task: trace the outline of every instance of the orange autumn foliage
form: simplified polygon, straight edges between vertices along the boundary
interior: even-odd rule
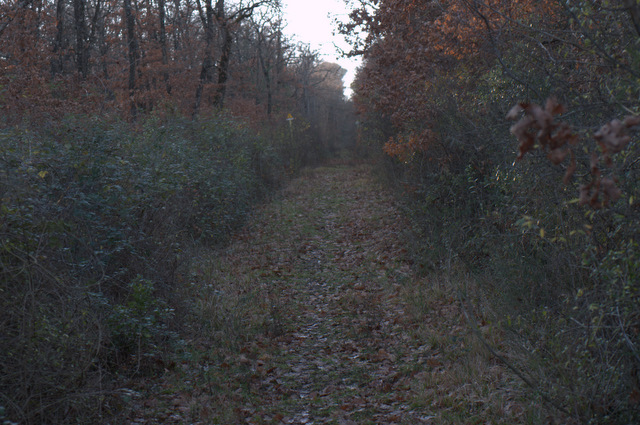
[[[411,133],[407,137],[399,136],[388,140],[383,147],[383,151],[389,156],[398,158],[401,162],[409,162],[416,153],[426,153],[434,140],[435,136],[433,132],[427,129],[418,134]]]
[[[425,138],[422,132],[437,123],[442,112],[432,103],[433,93],[440,89],[442,77],[458,72],[473,73],[495,58],[495,36],[515,35],[528,22],[543,17],[549,21],[557,14],[559,6],[556,2],[549,0],[521,0],[517,1],[495,0],[476,1],[464,0],[454,0],[446,2],[405,0],[384,0],[379,2],[374,10],[367,3],[350,13],[351,23],[341,25],[341,31],[348,35],[363,29],[368,35],[356,45],[352,54],[363,54],[364,60],[356,89],[361,109],[371,109],[389,118],[396,129],[408,136],[387,142],[384,149],[389,155],[408,158],[410,152],[421,151],[432,137]]]
[[[302,47],[292,43],[283,34],[284,24],[277,0],[232,1],[216,0],[185,1],[144,0],[7,0],[0,3],[0,125],[11,125],[22,122],[48,122],[68,114],[109,114],[131,119],[144,114],[164,115],[179,114],[195,116],[226,108],[255,122],[263,122],[301,109],[301,105],[309,101],[302,96],[319,96],[324,87],[311,87],[302,64]],[[318,57],[310,54],[307,62],[318,67]]]

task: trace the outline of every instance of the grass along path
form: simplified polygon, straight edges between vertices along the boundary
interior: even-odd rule
[[[332,166],[309,170],[289,185],[279,200],[265,206],[221,255],[204,252],[196,256],[184,297],[192,302],[192,308],[181,313],[193,336],[186,344],[180,360],[160,377],[141,379],[130,392],[136,397],[126,422],[134,424],[168,423],[227,424],[402,424],[525,423],[534,419],[513,388],[520,386],[472,338],[444,277],[414,278],[406,259],[406,225],[389,194],[373,182],[368,166]]]

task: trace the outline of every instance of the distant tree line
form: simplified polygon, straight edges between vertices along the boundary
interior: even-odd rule
[[[305,118],[315,119],[314,113],[322,115],[348,106],[343,97],[342,70],[325,66],[320,70],[318,55],[304,44],[293,44],[283,33],[284,23],[278,0],[235,1],[211,0],[7,0],[0,5],[0,107],[5,125],[39,117],[55,118],[68,113],[114,113],[135,120],[139,115],[149,113],[178,113],[195,117],[208,111],[226,108],[253,121],[277,118],[302,111],[310,115]]]

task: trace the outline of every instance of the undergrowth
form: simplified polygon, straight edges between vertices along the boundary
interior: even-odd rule
[[[495,118],[507,114],[496,105],[494,113],[473,116],[468,110],[447,110],[436,129],[444,142],[432,150],[403,161],[380,157],[377,167],[404,201],[405,213],[411,218],[413,239],[410,247],[415,268],[423,276],[461,268],[476,282],[476,305],[490,305],[473,319],[490,322],[504,337],[509,355],[505,359],[525,379],[521,395],[544,408],[544,413],[533,424],[551,420],[573,423],[629,424],[640,421],[640,277],[638,197],[638,144],[633,140],[626,151],[611,159],[623,197],[614,204],[598,210],[579,205],[578,188],[589,175],[588,151],[578,153],[577,182],[562,185],[563,168],[550,165],[543,155],[534,155],[526,161],[514,163],[516,143],[508,132],[508,123],[496,124]],[[462,292],[461,278],[453,278],[451,290]],[[370,133],[369,141],[385,141]],[[479,140],[489,141],[478,149]],[[578,118],[587,122],[587,114]]]
[[[182,347],[179,316],[183,310],[180,295],[193,250],[200,246],[219,246],[229,238],[230,232],[241,225],[255,204],[261,201],[295,172],[312,149],[303,130],[290,135],[290,129],[266,128],[260,133],[232,117],[223,114],[194,121],[175,117],[162,121],[152,118],[134,126],[118,120],[75,116],[38,128],[24,126],[0,130],[0,419],[24,424],[47,423],[96,423],[121,410],[128,397],[118,386],[127,379],[164,370],[171,362],[171,355]],[[299,143],[291,145],[293,135]]]

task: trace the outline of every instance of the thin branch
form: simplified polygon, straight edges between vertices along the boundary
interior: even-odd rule
[[[625,330],[623,322],[620,314],[619,307],[616,307],[616,310],[621,331],[624,339],[632,353],[639,365],[640,363],[640,355],[634,344],[630,339],[627,334]]]
[[[633,24],[639,37],[640,35],[640,7],[636,0],[626,0],[624,5],[627,12],[630,16]]]
[[[8,19],[8,20],[2,24],[0,24],[0,38],[6,28],[13,20],[13,19],[10,15]],[[18,4],[15,9],[17,10],[20,9],[24,8],[33,0],[24,0]]]
[[[466,307],[466,302],[461,291],[459,291],[458,296],[461,307],[467,322],[474,333],[486,349],[506,366],[528,386],[545,401],[558,410],[569,416],[571,416],[570,412],[564,407],[552,399],[545,393],[540,390],[537,385],[528,378],[514,366],[503,356],[496,351],[482,335],[475,321],[471,319]]]
[[[581,29],[583,34],[594,46],[596,51],[599,52],[601,57],[614,66],[618,66],[624,69],[636,78],[640,76],[633,68],[622,62],[612,57],[606,50],[594,37],[591,32],[587,30],[580,19],[572,9],[568,5],[563,2],[561,2],[566,12],[577,22]],[[582,46],[581,49],[586,50]]]
[[[497,59],[504,71],[508,76],[528,90],[533,90],[538,98],[541,98],[541,94],[537,90],[530,88],[528,83],[522,80],[504,63],[502,54],[494,37],[494,32],[488,19],[480,10],[477,4],[478,0],[473,0],[473,5],[467,1],[467,3],[472,11],[476,13],[484,23],[487,29],[490,43],[494,50]]]

